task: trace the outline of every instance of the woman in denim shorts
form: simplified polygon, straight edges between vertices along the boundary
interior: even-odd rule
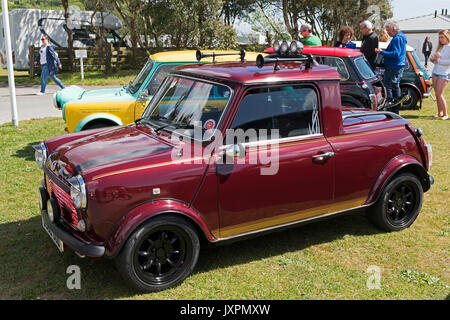
[[[447,103],[444,97],[444,93],[447,85],[450,79],[450,32],[447,30],[441,30],[439,33],[439,42],[438,47],[435,54],[429,60],[434,63],[434,67],[432,73],[433,85],[436,95],[438,111],[438,114],[433,117],[439,118],[442,120],[446,120],[449,118],[448,115]]]

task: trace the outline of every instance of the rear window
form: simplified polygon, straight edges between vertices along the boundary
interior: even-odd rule
[[[357,68],[364,79],[369,79],[375,77],[375,75],[372,69],[368,63],[365,58],[361,57],[354,60]]]
[[[343,122],[344,126],[348,126],[357,124],[373,122],[380,121],[382,121],[388,118],[385,114],[373,115],[368,115],[367,116],[363,115],[359,116],[345,118]]]

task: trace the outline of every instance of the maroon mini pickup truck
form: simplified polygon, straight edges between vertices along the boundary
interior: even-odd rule
[[[340,104],[340,77],[335,68],[315,65],[313,57],[298,55],[290,58],[258,58],[258,62],[239,62],[190,65],[175,69],[165,80],[141,118],[134,124],[121,127],[97,129],[53,137],[36,146],[36,160],[44,175],[40,189],[40,203],[43,226],[60,251],[69,248],[81,256],[114,258],[120,273],[135,288],[146,291],[158,291],[180,284],[194,270],[200,251],[200,240],[215,243],[288,227],[364,208],[371,222],[385,231],[399,231],[412,225],[421,210],[424,192],[430,189],[433,179],[428,173],[432,160],[431,146],[424,143],[422,130],[414,128],[410,122],[393,113],[358,109],[343,109]]]

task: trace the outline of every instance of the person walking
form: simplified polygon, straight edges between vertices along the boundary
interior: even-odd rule
[[[429,67],[427,66],[428,60],[431,54],[432,50],[432,43],[429,36],[427,36],[423,44],[422,53],[424,54],[425,60],[425,68]]]
[[[361,47],[361,51],[364,55],[374,71],[376,68],[376,59],[377,55],[374,50],[379,47],[379,42],[377,34],[373,30],[373,24],[367,20],[360,23],[360,30],[363,37]]]
[[[66,88],[62,83],[56,76],[56,74],[62,67],[61,63],[57,55],[54,50],[54,47],[50,43],[49,39],[47,35],[42,35],[41,37],[42,45],[40,49],[40,52],[33,64],[41,63],[41,90],[36,95],[44,95],[45,93],[47,82],[47,78],[48,76],[62,89]]]
[[[354,31],[351,27],[347,26],[343,26],[338,32],[338,41],[335,42],[334,47],[340,47],[345,48],[356,49],[356,45],[355,43],[351,41],[353,39]]]
[[[399,83],[402,76],[405,65],[406,49],[407,40],[404,34],[400,30],[398,22],[392,20],[385,23],[385,30],[392,39],[386,50],[382,50],[376,47],[375,52],[382,55],[384,59],[385,70],[383,80],[387,93],[387,103],[386,107],[388,108],[400,100],[401,95],[401,91]],[[399,107],[398,105],[391,108],[390,111],[399,114]]]
[[[300,28],[300,33],[302,37],[301,41],[304,45],[309,46],[322,46],[322,42],[319,37],[316,36],[312,34],[312,29],[311,25],[307,24],[302,24]]]
[[[438,109],[438,113],[435,117],[440,117],[441,120],[448,120],[448,114],[447,103],[444,97],[444,93],[447,85],[450,79],[450,32],[447,30],[441,30],[439,33],[439,39],[437,48],[436,53],[431,56],[430,61],[434,63],[432,74],[433,85],[436,95],[437,105]]]

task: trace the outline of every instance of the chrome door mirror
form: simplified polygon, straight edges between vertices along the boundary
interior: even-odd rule
[[[144,101],[148,100],[148,99],[150,96],[147,92],[143,91],[145,92],[140,92],[139,95],[139,100]]]
[[[223,148],[219,153],[219,155],[223,157],[224,156],[231,158],[245,158],[246,154],[246,148],[241,144],[234,144],[236,145],[224,146]]]

